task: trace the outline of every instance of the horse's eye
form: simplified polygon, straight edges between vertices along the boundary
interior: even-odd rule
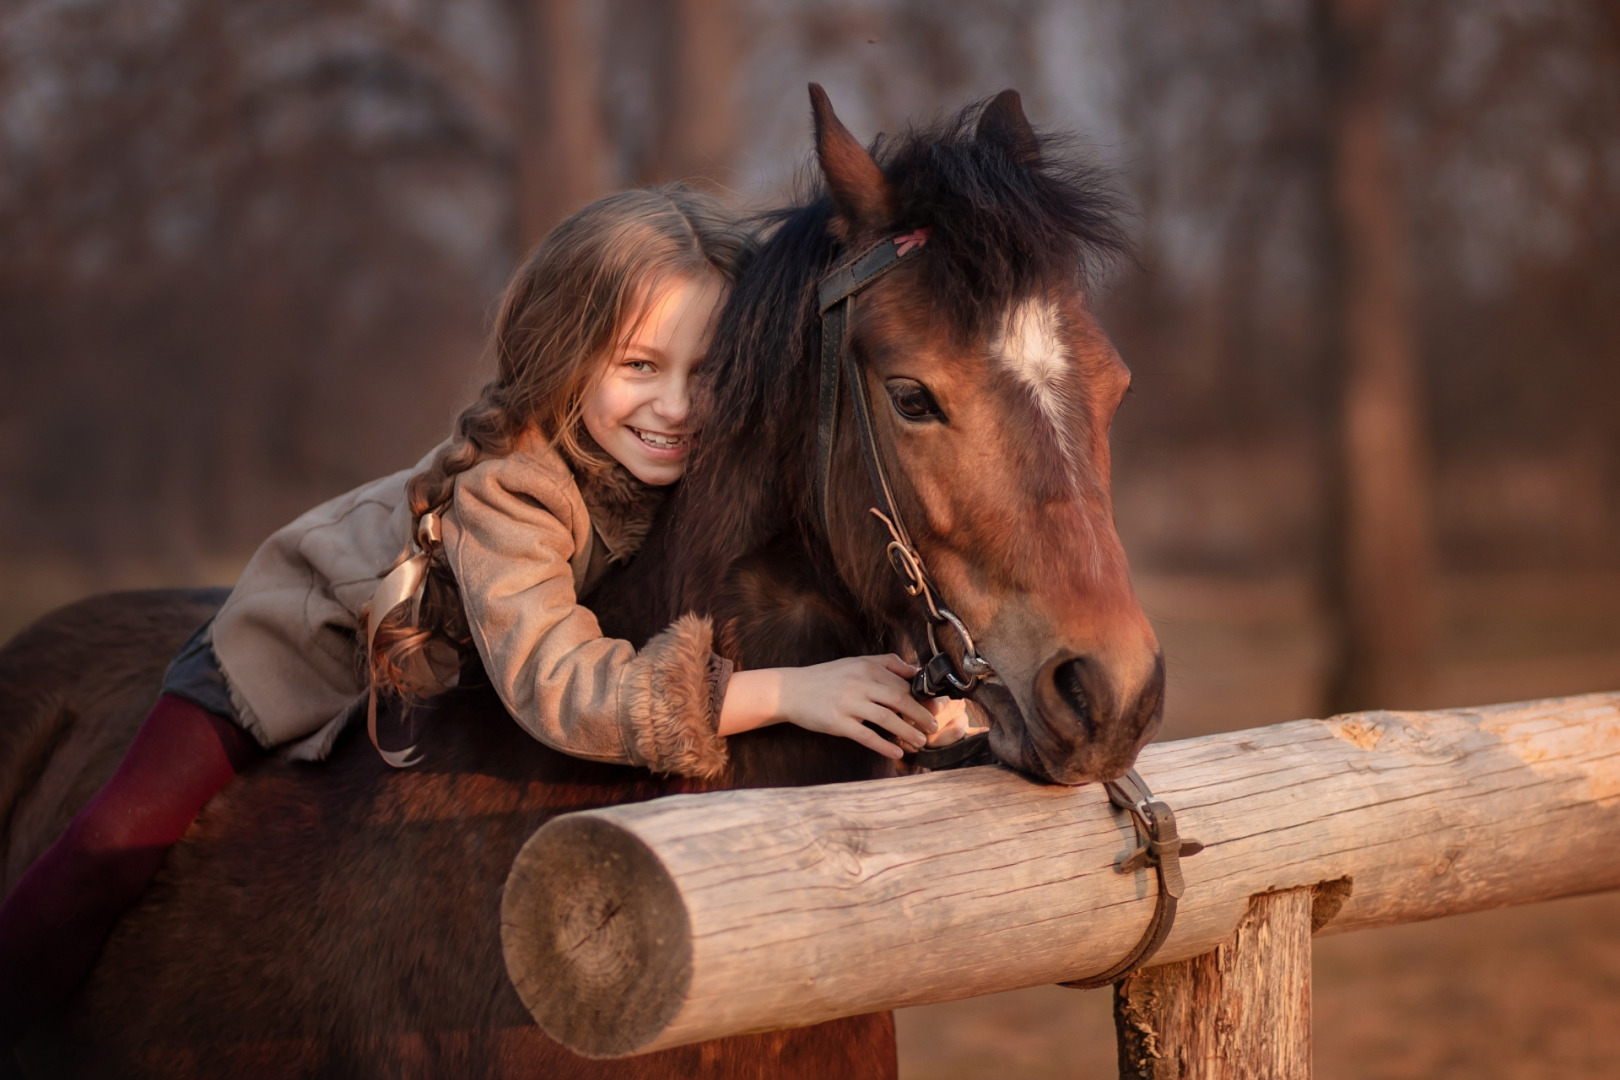
[[[933,396],[921,383],[908,379],[893,379],[885,385],[894,408],[904,418],[915,421],[930,419],[945,420],[944,416]]]

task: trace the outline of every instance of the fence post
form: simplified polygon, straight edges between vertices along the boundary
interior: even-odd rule
[[[1254,895],[1231,941],[1192,959],[1143,970],[1121,982],[1114,991],[1121,1080],[1302,1080],[1311,1076],[1311,945],[1314,887]],[[1329,901],[1336,910],[1343,897]]]

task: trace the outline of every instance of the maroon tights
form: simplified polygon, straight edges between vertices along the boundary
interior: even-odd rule
[[[0,1048],[14,1044],[47,1010],[63,1001],[90,969],[116,920],[132,905],[150,881],[165,856],[207,802],[260,753],[257,744],[241,727],[183,698],[166,694],[152,707],[112,778],[78,813],[54,844],[30,866],[0,908]]]

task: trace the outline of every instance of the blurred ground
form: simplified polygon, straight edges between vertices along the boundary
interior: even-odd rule
[[[1317,940],[1314,1025],[1319,1078],[1462,1078],[1512,1080],[1605,1078],[1620,1075],[1620,894],[1608,894]],[[1173,739],[1315,715],[1314,695],[1326,651],[1307,580],[1148,576],[1138,586],[1165,648],[1170,681],[1165,737]],[[1429,704],[1458,706],[1620,688],[1620,573],[1447,578],[1441,589],[1443,624],[1438,678]],[[899,1012],[901,1069],[903,1080],[1031,1080],[1115,1077],[1111,992],[1039,987],[980,999]],[[58,603],[104,588],[230,582],[239,567],[224,561],[176,576],[174,568],[133,565],[92,575],[66,562],[0,564],[0,640]]]
[[[1320,1080],[1468,1077],[1476,1080],[1609,1078],[1620,1074],[1620,894],[1607,894],[1317,940],[1315,957],[1315,1058]],[[1314,693],[1325,650],[1306,581],[1149,577],[1138,584],[1165,648],[1170,682],[1164,738],[1178,738],[1316,715]],[[1442,587],[1443,626],[1438,677],[1429,704],[1458,706],[1620,688],[1620,574],[1571,574],[1450,579]],[[1116,1077],[1110,992],[1039,987],[975,1000],[898,1012],[902,1080],[1030,1080]]]

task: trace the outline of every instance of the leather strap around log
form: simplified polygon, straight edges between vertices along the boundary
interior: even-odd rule
[[[1174,812],[1165,802],[1156,798],[1135,769],[1104,785],[1111,802],[1129,813],[1138,836],[1139,846],[1115,860],[1116,873],[1127,874],[1149,866],[1157,870],[1158,890],[1153,915],[1138,945],[1119,962],[1099,974],[1059,984],[1069,988],[1090,989],[1114,983],[1128,976],[1147,963],[1163,943],[1173,926],[1179,899],[1186,890],[1179,859],[1197,854],[1204,846],[1197,840],[1179,838]]]

